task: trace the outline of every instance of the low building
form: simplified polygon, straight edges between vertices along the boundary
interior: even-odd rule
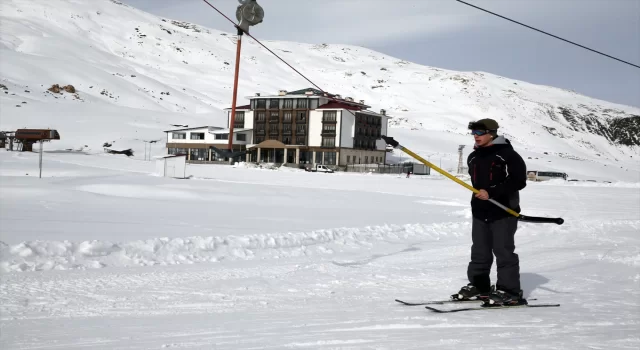
[[[167,140],[166,145],[168,154],[173,155],[183,154],[187,156],[187,161],[193,163],[199,162],[224,161],[229,158],[224,156],[224,151],[228,151],[228,145],[229,129],[224,129],[220,127],[208,126],[197,127],[166,130],[167,136]],[[252,133],[250,129],[237,128],[233,132],[233,151],[242,151],[246,150],[247,146],[252,143]]]
[[[384,164],[386,160],[386,143],[378,137],[388,134],[388,117],[384,109],[377,113],[368,110],[369,106],[362,100],[357,102],[351,97],[343,98],[339,95],[326,93],[311,88],[290,92],[282,90],[276,95],[268,96],[257,95],[249,97],[250,105],[236,107],[236,113],[233,123],[234,129],[252,130],[253,143],[247,145],[246,160],[252,162],[290,163],[299,164],[321,164],[333,166],[352,164]],[[231,108],[227,108],[228,114],[228,126],[232,123]]]
[[[554,179],[562,179],[566,181],[568,177],[568,174],[563,172],[543,171],[531,170],[527,170],[527,179],[530,181],[546,181]]]

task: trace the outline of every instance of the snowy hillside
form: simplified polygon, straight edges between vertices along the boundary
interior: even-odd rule
[[[38,153],[0,151],[0,349],[465,349],[470,348],[639,349],[640,301],[640,173],[638,137],[639,108],[611,104],[566,91],[477,72],[462,73],[421,66],[355,46],[266,42],[326,91],[364,101],[393,115],[391,134],[408,147],[446,169],[455,169],[458,144],[473,145],[465,127],[470,120],[494,116],[525,158],[529,169],[566,171],[571,177],[613,182],[531,182],[520,194],[524,215],[564,218],[564,225],[520,222],[516,238],[522,293],[533,304],[561,304],[557,307],[438,314],[394,302],[395,297],[414,301],[443,300],[466,284],[471,242],[470,191],[443,176],[378,175],[340,172],[327,174],[241,163],[232,166],[187,164],[184,179],[164,178],[155,173],[155,162],[144,161],[145,140],[162,140],[172,125],[223,125],[230,98],[236,44],[231,34],[153,16],[112,0],[3,0],[0,11],[0,130],[48,127],[58,129],[63,139],[45,144],[42,178],[38,177]],[[305,88],[310,84],[248,38],[244,44],[239,97]],[[118,150],[134,148],[134,157],[104,153],[104,142]],[[152,154],[164,154],[162,141],[152,145]],[[408,161],[407,155],[394,154],[393,159]],[[459,305],[444,304],[437,307],[451,310]],[[496,263],[490,277],[496,283]]]
[[[144,140],[161,140],[172,125],[223,125],[226,118],[222,109],[230,106],[235,52],[235,37],[231,34],[154,16],[113,0],[77,1],[52,0],[48,1],[6,0],[0,6],[0,131],[25,127],[58,129],[63,139],[46,145],[48,149],[72,149],[94,154],[103,152],[103,143],[111,143],[114,149],[134,148],[137,159],[144,159]],[[640,181],[640,139],[640,108],[619,105],[586,97],[569,91],[512,80],[481,72],[456,72],[418,65],[363,48],[343,45],[314,45],[273,41],[264,43],[327,91],[364,100],[376,110],[385,109],[394,117],[390,134],[413,150],[449,169],[455,168],[458,144],[466,144],[469,152],[473,141],[464,128],[470,120],[489,117],[499,120],[505,133],[523,154],[530,169],[565,171],[573,178],[618,181]],[[239,85],[240,105],[247,101],[241,98],[256,93],[271,94],[279,90],[296,90],[311,85],[249,38],[245,38]],[[57,83],[61,88],[72,84],[74,93],[49,89]],[[161,143],[152,149],[156,155],[164,152]],[[218,15],[203,4],[203,10]]]

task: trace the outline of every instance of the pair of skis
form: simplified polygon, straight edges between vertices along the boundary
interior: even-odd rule
[[[461,300],[452,300],[454,299],[446,300],[420,301],[408,301],[397,299],[395,301],[408,306],[425,306],[426,309],[437,313],[448,313],[468,311],[491,310],[498,310],[531,307],[559,307],[561,304],[521,304],[508,306],[500,305],[494,305],[486,303],[479,299]],[[452,309],[448,309],[448,310],[436,308],[430,305],[460,304],[469,304],[471,303],[481,303],[481,305],[477,307],[467,307]],[[534,298],[528,300],[538,300]]]

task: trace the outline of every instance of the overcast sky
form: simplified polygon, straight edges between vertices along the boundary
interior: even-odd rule
[[[640,107],[640,68],[633,67],[529,29],[452,0],[257,0],[265,11],[264,22],[251,29],[251,34],[260,40],[279,40],[312,43],[347,44],[363,46],[402,59],[429,66],[462,71],[483,71],[515,79],[573,90],[585,95],[610,101]],[[555,35],[640,66],[640,0],[464,0],[470,3]],[[195,23],[212,28],[235,33],[233,26],[201,0],[121,0],[137,8],[163,17]],[[239,4],[237,0],[207,0],[235,21],[235,10]]]

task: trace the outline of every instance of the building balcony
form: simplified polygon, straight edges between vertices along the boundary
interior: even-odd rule
[[[278,118],[270,118],[269,121],[269,123],[279,123],[280,119]]]
[[[302,129],[296,129],[296,135],[298,135],[302,136],[306,135],[306,130]]]
[[[269,131],[269,135],[273,136],[274,135],[279,135],[279,130],[275,129],[277,130],[271,130]]]
[[[266,134],[266,130],[262,129],[258,129],[256,130],[255,131],[256,135],[264,135]]]
[[[284,135],[292,135],[292,130],[283,130],[282,133]]]
[[[307,121],[307,119],[305,118],[296,118],[295,122],[298,124],[305,124]]]
[[[327,118],[323,117],[322,120],[323,123],[328,124],[335,124],[337,123],[337,119],[335,118],[330,118],[332,117]]]
[[[336,131],[334,130],[323,130],[322,129],[321,136],[336,136]]]

